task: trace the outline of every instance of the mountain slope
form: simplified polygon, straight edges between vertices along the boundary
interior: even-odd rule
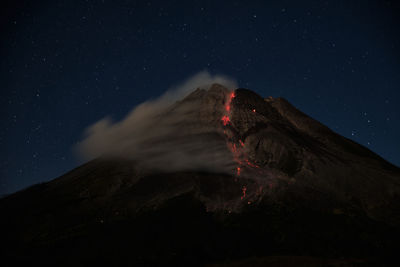
[[[199,161],[195,169],[171,169],[167,171],[149,168],[149,161],[143,164],[137,158],[106,156],[95,159],[50,182],[37,185],[0,199],[1,233],[6,249],[2,251],[7,259],[14,263],[36,261],[63,265],[126,264],[206,264],[226,262],[232,264],[251,259],[257,263],[300,262],[338,264],[338,258],[344,258],[344,264],[376,264],[396,260],[395,245],[399,238],[400,214],[399,202],[400,170],[364,147],[335,133],[328,128],[299,111],[283,98],[263,98],[248,89],[238,89],[233,92],[215,83],[209,90],[199,89],[172,106],[158,118],[160,124],[175,117],[174,113],[186,115],[173,123],[180,129],[179,136],[167,138],[171,144],[196,143],[207,149],[223,146],[230,160],[224,168],[202,168],[202,158],[194,158]],[[217,156],[209,161],[223,162]],[[306,256],[311,258],[298,258],[294,256]]]

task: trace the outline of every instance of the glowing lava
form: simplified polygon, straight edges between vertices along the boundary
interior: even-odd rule
[[[230,118],[228,116],[224,115],[221,119],[223,123],[224,127],[225,126],[230,122]]]
[[[237,167],[237,175],[240,176],[240,174],[241,168],[239,167]]]
[[[232,100],[235,96],[235,93],[233,92],[232,91],[229,95],[229,96],[226,101],[225,106],[226,114],[223,115],[221,119],[222,122],[224,126],[228,125],[230,122],[231,104]]]
[[[235,93],[233,92],[231,92],[226,102],[225,106],[225,110],[228,112],[232,111],[231,110],[231,104],[232,100],[235,96]]]
[[[245,152],[244,151],[245,143],[241,140],[232,140],[232,138],[228,136],[227,129],[224,129],[224,133],[227,138],[227,145],[233,155],[235,161],[238,165],[236,169],[237,176],[240,176],[242,169],[242,167],[247,165],[247,167],[256,168],[260,168],[256,164],[252,163],[248,160]],[[228,126],[226,125],[231,124],[231,120],[232,106],[231,106],[233,98],[235,98],[235,92],[231,92],[227,97],[225,104],[225,112],[221,119],[223,126]],[[251,110],[255,113],[256,111],[255,109]]]
[[[247,155],[244,149],[245,145],[244,141],[240,139],[236,139],[229,134],[231,130],[230,128],[224,128],[229,125],[231,127],[235,127],[232,125],[231,116],[233,110],[231,105],[234,97],[235,99],[235,93],[231,92],[227,97],[224,108],[224,113],[221,119],[224,129],[223,132],[226,137],[227,141],[227,146],[231,152],[233,156],[233,158],[237,165],[236,170],[236,176],[241,176],[243,172],[247,169],[256,169],[261,168],[255,164],[251,162],[247,159]],[[247,185],[242,186],[242,191],[241,200],[244,200],[246,197]],[[257,111],[253,108],[252,112],[254,113]],[[262,191],[262,186],[261,189],[259,193],[263,192]],[[248,204],[252,203],[249,200]],[[237,178],[234,179],[237,181]]]
[[[241,200],[243,200],[246,196],[247,187],[245,186],[243,186],[242,189],[242,193]]]

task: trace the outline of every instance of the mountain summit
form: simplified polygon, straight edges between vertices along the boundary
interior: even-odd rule
[[[388,263],[396,258],[395,246],[400,234],[400,170],[366,148],[334,132],[327,127],[298,110],[283,98],[264,98],[249,90],[241,88],[231,91],[219,84],[214,84],[207,89],[200,88],[155,115],[151,124],[132,141],[117,139],[103,155],[49,182],[36,185],[6,197],[0,200],[1,236],[6,248],[4,257],[12,263],[38,262],[68,266],[82,266],[98,264],[121,265],[159,264],[284,266],[295,265],[341,265],[345,266]]]

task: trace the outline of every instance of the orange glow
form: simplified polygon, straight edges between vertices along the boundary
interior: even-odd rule
[[[242,189],[242,194],[244,195],[241,196],[241,200],[243,200],[246,196],[247,187],[245,186],[243,186]]]
[[[254,114],[256,111],[255,109],[252,110]]]
[[[230,122],[230,118],[228,116],[224,115],[221,119],[223,123],[224,127],[225,126]]]
[[[234,97],[235,97],[235,93],[233,92],[232,92],[229,97],[225,106],[226,111],[229,112],[230,112],[231,108],[231,102]]]
[[[239,167],[237,167],[237,175],[240,176],[240,174],[241,168]]]
[[[248,166],[255,168],[261,168],[259,166],[253,163],[252,163],[247,159],[245,160]]]

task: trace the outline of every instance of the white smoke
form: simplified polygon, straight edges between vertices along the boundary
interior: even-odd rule
[[[87,160],[102,156],[125,157],[136,161],[138,165],[150,170],[163,171],[202,170],[229,172],[233,167],[233,160],[224,142],[213,128],[206,127],[191,132],[188,122],[193,114],[200,109],[200,102],[193,101],[188,104],[174,105],[176,101],[180,100],[198,88],[207,90],[212,84],[217,83],[231,90],[237,88],[236,82],[229,78],[219,75],[214,76],[204,71],[193,76],[182,83],[170,89],[157,99],[145,102],[134,108],[125,118],[118,122],[113,122],[108,116],[86,128],[85,137],[76,148],[80,156]]]

